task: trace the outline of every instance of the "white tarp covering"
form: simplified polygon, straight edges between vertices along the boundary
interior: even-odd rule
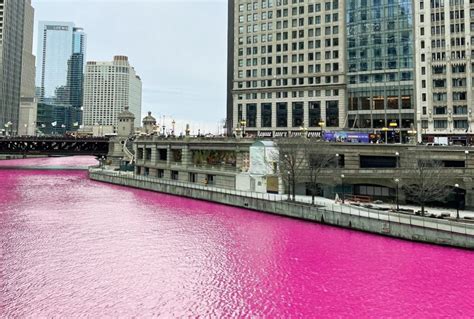
[[[265,175],[274,174],[274,162],[277,162],[278,158],[278,150],[275,145],[272,141],[259,141],[250,146],[250,166],[249,173],[252,175]]]

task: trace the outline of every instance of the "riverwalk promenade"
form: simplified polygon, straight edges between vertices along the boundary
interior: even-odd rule
[[[367,232],[409,240],[470,249],[474,249],[474,225],[466,222],[448,220],[377,210],[345,204],[338,204],[328,201],[316,201],[314,206],[307,203],[287,201],[287,195],[266,194],[224,189],[206,185],[169,180],[165,180],[126,172],[120,172],[96,168],[89,168],[89,178],[96,181],[131,187],[213,202],[294,218]]]

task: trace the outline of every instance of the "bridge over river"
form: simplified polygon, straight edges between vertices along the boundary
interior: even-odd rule
[[[5,138],[0,138],[0,154],[11,155],[83,155],[104,156],[108,154],[109,148],[109,138],[97,137],[82,138],[66,137],[9,137]]]

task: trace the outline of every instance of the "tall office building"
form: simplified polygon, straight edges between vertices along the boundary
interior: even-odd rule
[[[35,97],[35,57],[33,54],[33,41],[34,19],[34,10],[31,4],[31,0],[26,0],[25,7],[23,41],[22,69],[21,84],[21,93],[19,117],[18,134],[21,135],[35,135],[36,129],[37,105]]]
[[[76,28],[73,22],[47,22],[41,21],[39,25],[38,40],[38,66],[36,80],[38,103],[38,124],[45,133],[63,133],[68,130],[73,130],[79,128],[82,116],[83,74],[85,58],[86,36],[82,28]]]
[[[408,131],[412,130],[415,123],[415,95],[413,19],[412,1],[402,0],[346,0],[347,28],[348,100],[348,127],[356,129],[381,130],[390,130],[390,134],[394,134],[395,130]],[[398,136],[393,136],[392,140],[399,140]]]
[[[415,8],[416,34],[417,88],[418,117],[417,130],[425,140],[431,140],[435,137],[445,136],[451,143],[474,143],[473,133],[474,127],[473,109],[474,65],[472,61],[474,57],[473,43],[474,39],[474,5],[472,1],[452,0],[432,0],[430,1],[417,1]]]
[[[10,134],[15,134],[18,130],[18,123],[20,100],[22,64],[23,40],[23,32],[25,13],[25,6],[30,4],[25,0],[0,0],[0,129],[5,130]]]
[[[117,118],[118,114],[124,111],[127,106],[135,116],[135,126],[140,127],[142,92],[142,83],[140,78],[136,73],[134,68],[129,64],[128,57],[124,56],[115,56],[112,62],[99,62],[93,61],[87,62],[85,75],[84,88],[84,125],[89,127],[94,125],[117,126]]]
[[[336,129],[346,126],[345,25],[343,2],[336,0],[323,2],[287,0],[266,0],[258,1],[236,0],[229,2],[229,40],[227,125],[235,132],[241,126],[247,133],[262,136],[284,136],[301,133],[301,128],[315,134],[323,129]]]

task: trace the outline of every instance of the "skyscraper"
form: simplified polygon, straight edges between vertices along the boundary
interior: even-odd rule
[[[16,134],[18,127],[18,122],[20,101],[23,43],[23,33],[25,13],[25,6],[30,3],[25,0],[2,0],[0,3],[0,130],[5,130],[11,134]]]
[[[418,113],[417,130],[419,134],[425,141],[434,141],[434,137],[445,137],[450,143],[470,144],[474,143],[473,89],[474,85],[474,51],[473,47],[474,39],[474,10],[473,1],[451,0],[432,0],[430,1],[417,1],[415,6],[416,36],[416,78]]]
[[[109,62],[101,62],[91,61],[87,62],[85,75],[84,88],[84,126],[105,125],[110,125],[117,126],[117,118],[118,114],[124,111],[127,106],[135,116],[135,126],[140,127],[142,92],[142,83],[140,78],[136,73],[133,67],[129,64],[128,57],[124,56],[115,56],[113,61]]]
[[[280,0],[270,0],[254,1],[235,0],[229,2],[229,59],[227,123],[233,126],[233,130],[244,129],[248,133],[268,137],[286,136],[308,130],[318,132],[324,129],[337,129],[346,126],[345,27],[345,18],[342,4],[338,0],[324,2]]]
[[[47,22],[41,21],[39,25],[38,46],[38,67],[36,79],[37,95],[39,102],[39,114],[43,114],[42,108],[49,109],[48,114],[52,114],[53,118],[39,116],[38,124],[46,127],[46,132],[63,133],[67,130],[77,129],[81,123],[81,113],[83,89],[83,74],[85,59],[86,36],[82,28],[76,28],[73,22]],[[55,126],[50,125],[55,122]]]
[[[389,130],[389,134],[393,135],[396,130],[408,132],[415,125],[414,50],[412,1],[402,0],[346,0],[347,28],[348,100],[348,128],[378,130],[383,134],[383,130]],[[392,141],[399,140],[399,136],[391,136]]]
[[[36,130],[37,105],[35,97],[35,57],[32,52],[33,48],[34,11],[33,7],[31,5],[31,0],[27,0],[25,6],[23,41],[22,69],[21,84],[21,98],[19,118],[18,133],[20,135],[34,135]]]

